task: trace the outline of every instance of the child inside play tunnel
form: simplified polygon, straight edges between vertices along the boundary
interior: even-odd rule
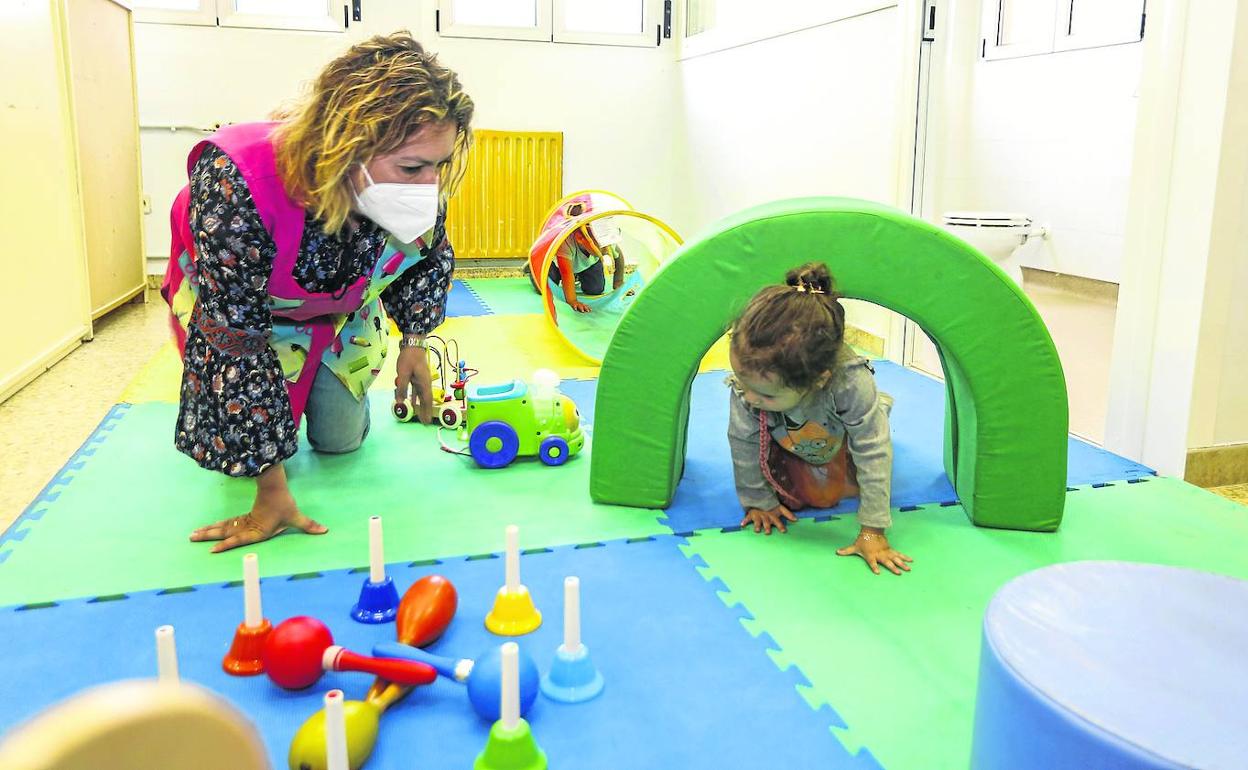
[[[890,395],[877,391],[871,366],[844,343],[844,312],[826,264],[810,263],[788,272],[784,285],[767,286],[756,294],[731,329],[730,359],[733,370],[728,431],[738,496],[745,511],[741,526],[753,525],[755,532],[787,531],[784,521],[797,521],[793,511],[808,507],[828,508],[837,504],[843,497],[859,495],[859,533],[853,543],[836,551],[840,556],[860,555],[877,575],[881,565],[898,575],[909,570],[910,557],[892,549],[885,532],[891,524],[890,501],[892,450],[889,429]]]

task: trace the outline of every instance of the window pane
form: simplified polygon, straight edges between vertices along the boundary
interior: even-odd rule
[[[149,8],[165,10],[183,10],[196,11],[200,9],[201,0],[132,0],[131,4],[133,8]]]
[[[714,24],[715,0],[686,0],[686,25],[685,36],[690,37],[709,30]]]
[[[328,3],[324,0],[234,0],[235,10],[241,14],[251,14],[271,16],[308,18],[313,17],[322,17],[327,15]]]
[[[568,31],[600,33],[636,34],[641,33],[644,17],[644,0],[564,0],[565,27]]]
[[[1032,43],[1052,37],[1052,24],[1053,0],[999,0],[1000,25],[998,35],[998,45],[1008,45]]]
[[[1107,34],[1115,35],[1138,28],[1142,11],[1142,0],[1073,0],[1071,10],[1068,33],[1072,35]]]
[[[537,27],[537,7],[536,0],[453,0],[453,22],[458,25],[533,28]]]

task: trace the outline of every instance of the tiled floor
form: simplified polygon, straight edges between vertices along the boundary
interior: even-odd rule
[[[115,403],[128,383],[169,337],[166,306],[155,295],[149,303],[136,302],[124,305],[95,322],[95,340],[84,344],[0,405],[0,455],[6,459],[0,466],[0,532],[11,523],[83,442]]]
[[[1248,484],[1234,485],[1210,488],[1209,491],[1244,505],[1248,507]]]

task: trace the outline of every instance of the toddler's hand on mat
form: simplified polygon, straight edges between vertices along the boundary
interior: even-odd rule
[[[900,575],[902,571],[911,571],[908,562],[914,561],[912,558],[893,549],[881,529],[863,527],[854,543],[837,550],[837,554],[843,556],[859,555],[864,559],[874,574],[880,574],[880,565],[884,566],[896,575]]]
[[[764,531],[769,536],[773,527],[784,533],[788,533],[784,521],[786,519],[792,522],[796,522],[797,518],[785,505],[780,505],[770,510],[748,509],[739,526],[745,527],[748,523],[752,525],[756,533]]]

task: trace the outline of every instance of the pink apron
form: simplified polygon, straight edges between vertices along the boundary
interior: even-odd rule
[[[244,177],[260,217],[277,246],[268,288],[275,330],[282,323],[283,335],[279,356],[288,359],[293,345],[306,353],[293,370],[284,365],[293,416],[298,425],[322,359],[346,382],[352,374],[376,375],[384,352],[389,323],[377,298],[386,285],[423,256],[425,238],[418,239],[419,253],[410,256],[388,244],[372,269],[344,291],[331,293],[305,291],[293,277],[306,220],[306,210],[288,195],[277,170],[271,134],[277,123],[252,123],[227,126],[194,146],[188,158],[188,175],[208,144],[216,145],[229,156]],[[180,351],[185,352],[187,327],[192,321],[220,347],[239,334],[220,327],[207,329],[204,317],[197,314],[194,239],[190,230],[188,185],[176,197],[171,212],[172,241],[170,259],[160,293],[171,306],[173,331]],[[358,358],[362,363],[343,361],[344,348],[354,344],[370,349],[371,359]],[[347,383],[359,398],[367,383]],[[385,322],[365,327],[373,314]]]

